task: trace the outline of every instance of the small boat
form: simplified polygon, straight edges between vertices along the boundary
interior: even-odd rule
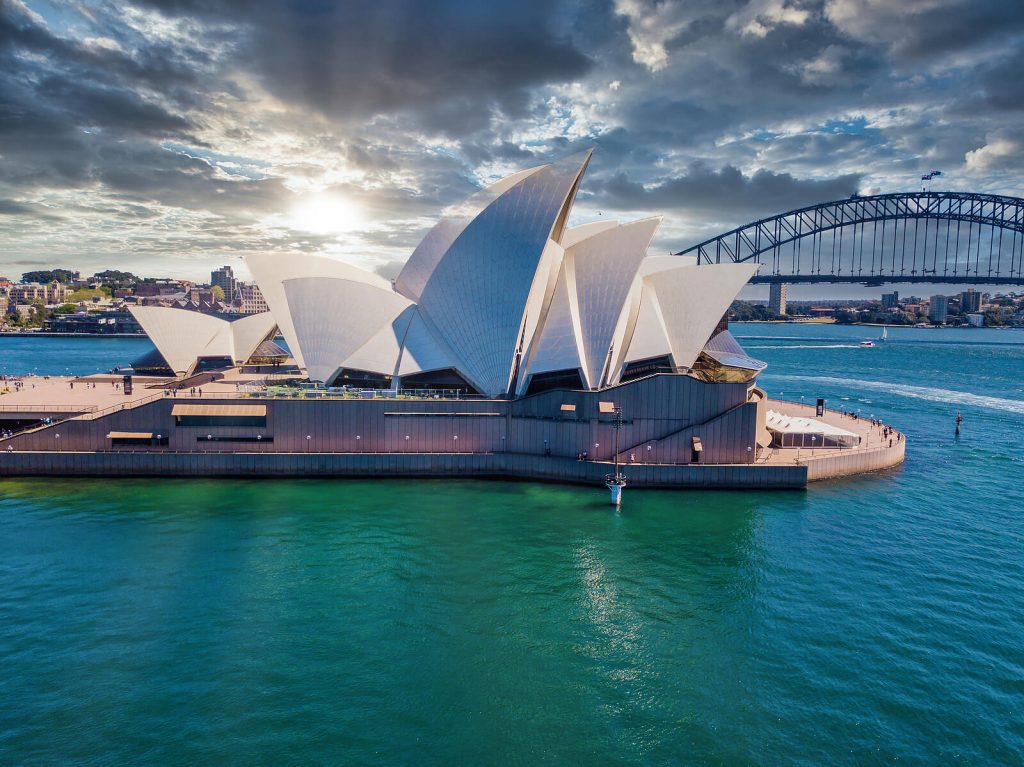
[[[878,340],[881,342],[883,342],[887,341],[887,328],[885,327],[884,326],[881,335]]]
[[[870,340],[864,340],[859,343],[860,348],[861,347],[872,347],[874,346],[874,342]]]

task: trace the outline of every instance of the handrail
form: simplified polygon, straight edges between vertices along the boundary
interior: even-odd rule
[[[94,409],[94,411],[85,413],[77,419],[79,420],[92,420],[112,413],[134,408],[161,399],[167,398],[168,395],[163,391],[140,399],[132,400],[109,406],[103,409]]]
[[[21,404],[10,405],[0,404],[0,413],[7,412],[31,412],[84,413],[96,411],[99,406],[86,406],[80,407],[68,405],[19,405]]]

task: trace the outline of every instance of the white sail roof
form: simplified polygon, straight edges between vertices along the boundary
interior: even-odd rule
[[[283,284],[295,330],[302,346],[305,364],[311,380],[329,382],[345,364],[347,360],[387,325],[395,321],[412,303],[407,299],[391,290],[389,284],[386,289],[363,281],[329,277],[304,277],[284,280]]]
[[[456,367],[455,356],[429,329],[418,308],[413,316],[404,340],[399,370],[399,375],[410,375],[418,373]]]
[[[192,372],[201,357],[225,357],[237,364],[245,364],[257,348],[274,330],[276,323],[271,312],[243,316],[233,320],[184,309],[154,306],[130,307],[130,311],[175,374],[186,375]]]
[[[564,225],[571,199],[589,159],[589,151],[582,160],[578,158],[546,166],[504,192],[467,226],[438,261],[423,289],[418,305],[429,325],[456,355],[459,372],[480,391],[493,396],[507,393],[526,318],[525,310],[533,290],[546,288],[534,284],[547,241]]]
[[[306,367],[300,341],[296,333],[283,283],[287,279],[320,277],[349,279],[390,290],[389,281],[375,274],[350,264],[330,258],[314,255],[291,253],[286,254],[272,253],[259,253],[246,256],[245,260],[267,303],[268,308],[276,319],[278,326],[288,345],[292,356],[300,367]]]
[[[666,261],[659,261],[649,269],[641,268],[643,287],[636,324],[629,342],[629,350],[624,360],[628,362],[671,353],[674,365],[680,368],[691,367],[740,289],[753,277],[760,264],[754,263],[703,264],[699,266],[683,263],[673,269]]]
[[[251,358],[258,348],[274,331],[276,327],[276,320],[270,311],[243,316],[230,322],[234,353],[233,358],[237,364],[244,364]]]
[[[433,227],[415,249],[401,271],[395,282],[395,289],[413,301],[418,301],[426,284],[440,260],[463,231],[485,208],[514,186],[546,166],[540,166],[512,174],[477,192],[454,208]]]
[[[543,327],[537,340],[532,346],[519,386],[519,393],[525,392],[533,375],[544,372],[575,369],[580,371],[581,380],[584,379],[585,362],[580,343],[582,336],[577,304],[575,300],[576,286],[571,269],[564,263],[558,275],[551,302],[543,322]]]
[[[584,352],[587,363],[586,380],[591,388],[599,387],[610,350],[617,350],[622,343],[615,333],[623,327],[620,321],[633,279],[655,233],[662,221],[661,216],[640,220],[598,232],[573,246],[568,254],[574,271]]]

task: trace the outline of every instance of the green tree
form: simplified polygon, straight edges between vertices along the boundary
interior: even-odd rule
[[[143,281],[137,276],[130,272],[115,270],[107,270],[97,273],[90,279],[112,289],[121,289],[131,287]]]
[[[48,312],[43,303],[38,301],[32,304],[27,324],[33,326],[41,326],[48,316]]]
[[[41,283],[48,283],[55,280],[61,283],[69,283],[74,281],[75,277],[75,273],[71,270],[59,268],[51,270],[40,270],[27,272],[22,275],[22,281],[28,283],[34,282]]]
[[[213,298],[217,301],[224,301],[225,297],[224,291],[222,287],[218,285],[214,285],[211,289],[211,293]]]

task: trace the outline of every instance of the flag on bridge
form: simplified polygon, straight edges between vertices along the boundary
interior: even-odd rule
[[[922,181],[927,181],[932,179],[932,176],[930,175],[923,175],[921,178]]]
[[[942,176],[942,172],[937,170],[933,170],[930,174],[931,176],[936,177]]]

